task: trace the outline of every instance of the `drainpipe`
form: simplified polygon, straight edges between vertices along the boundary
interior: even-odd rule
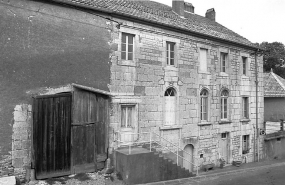
[[[257,53],[259,49],[255,52],[255,75],[256,81],[255,79],[256,87],[256,134],[257,150],[257,162],[259,162],[259,134],[260,136],[259,132],[258,119],[258,68],[257,57]],[[254,155],[256,155],[255,153]]]

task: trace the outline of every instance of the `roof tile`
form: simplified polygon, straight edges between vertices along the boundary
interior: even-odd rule
[[[227,28],[216,22],[202,16],[195,14],[190,14],[189,18],[185,19],[173,12],[171,7],[163,4],[151,1],[127,0],[56,0],[66,3],[74,3],[80,5],[85,5],[95,10],[100,10],[102,11],[107,10],[111,11],[116,14],[116,13],[143,19],[153,21],[171,26],[175,26],[177,28],[185,29],[194,32],[214,37],[219,39],[223,39],[252,47],[256,47],[250,41]]]
[[[285,80],[276,74],[272,72],[268,73],[264,73],[264,97],[285,97]]]

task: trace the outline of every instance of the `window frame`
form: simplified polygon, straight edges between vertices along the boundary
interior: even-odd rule
[[[209,115],[209,91],[206,89],[202,89],[200,92],[200,119],[203,123],[204,122],[208,121]],[[203,94],[203,92],[206,92],[206,95]]]
[[[135,104],[121,104],[120,107],[120,125],[121,129],[131,129],[135,128],[135,120],[136,122],[135,118],[136,106]],[[131,112],[132,110],[131,115],[132,113],[131,121],[132,121],[130,125],[131,126],[127,126],[129,125],[127,121],[128,115],[129,114],[127,110],[126,113],[126,119],[125,117],[126,122],[123,127],[123,109],[125,108],[131,108]]]
[[[242,56],[242,66],[241,64],[242,68],[242,75],[247,76],[248,74],[248,65],[247,67],[248,63],[248,57]]]
[[[222,121],[229,120],[229,91],[225,89],[223,89],[221,93],[221,97],[220,100],[221,98],[220,105],[221,105],[220,110],[221,119]],[[228,93],[225,95],[223,95],[224,92]],[[225,108],[226,106],[226,110],[225,112]],[[226,113],[226,118],[225,116]]]
[[[249,97],[242,97],[242,112],[241,116],[242,114],[242,119],[247,119],[245,120],[249,119]]]
[[[200,48],[199,53],[199,72],[206,73],[208,72],[208,49],[206,48]],[[204,62],[205,66],[205,70],[201,68],[202,64],[201,66],[202,62],[202,58],[204,58],[200,56],[202,56],[202,52],[200,51],[205,51],[205,62],[204,60],[205,64]]]
[[[135,35],[133,34],[122,32],[121,43],[121,59],[124,60],[129,61],[133,61],[134,59],[134,51]],[[128,42],[130,37],[132,37],[132,43],[130,43]],[[129,52],[129,46],[132,46],[132,52]],[[124,37],[126,37],[126,41],[124,44],[124,41],[123,43]],[[123,53],[125,53],[125,58],[123,57]],[[129,54],[131,54],[131,59],[129,58]],[[125,51],[122,50],[126,49],[125,50]],[[124,46],[125,43],[125,47]]]
[[[246,154],[249,153],[250,147],[250,135],[246,134],[248,135],[242,135],[242,154]]]
[[[220,69],[222,73],[227,73],[227,65],[228,57],[228,53],[222,52],[220,52]]]
[[[176,44],[177,43],[173,42],[166,41],[166,66],[175,66],[175,48]],[[173,58],[171,58],[171,53],[173,53]],[[171,45],[173,48],[173,50],[171,50]],[[173,62],[173,64],[171,64],[171,59]]]

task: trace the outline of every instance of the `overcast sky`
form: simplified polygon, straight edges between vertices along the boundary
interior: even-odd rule
[[[251,42],[256,43],[256,42],[260,43],[264,41],[271,42],[277,41],[285,44],[285,0],[185,0],[186,2],[190,2],[195,8],[195,14],[205,16],[207,9],[214,8],[216,12],[216,21],[226,27],[251,41]],[[171,6],[172,4],[172,0],[152,0]]]

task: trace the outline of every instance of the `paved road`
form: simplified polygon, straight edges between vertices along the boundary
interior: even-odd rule
[[[274,167],[262,169],[258,169],[253,171],[234,174],[225,175],[217,177],[209,177],[205,179],[198,179],[182,183],[179,185],[285,185],[285,166],[277,166],[279,167]]]

